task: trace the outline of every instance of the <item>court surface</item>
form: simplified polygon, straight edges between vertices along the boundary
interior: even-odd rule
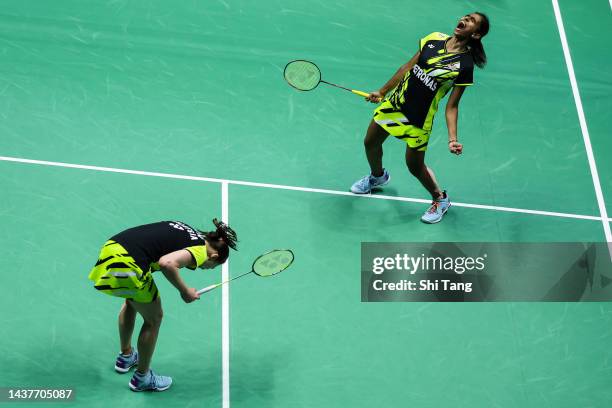
[[[608,303],[360,303],[360,243],[367,241],[554,242],[608,240],[612,202],[611,84],[609,76],[612,5],[604,0],[559,1],[560,16],[555,15],[554,2],[546,1],[335,2],[265,1],[117,1],[85,3],[74,0],[43,2],[10,0],[0,10],[0,191],[0,243],[4,267],[0,277],[0,387],[75,387],[77,397],[71,406],[224,407],[605,407],[612,399],[612,306]],[[348,186],[368,171],[361,143],[374,106],[346,92],[322,86],[310,93],[295,92],[281,79],[285,62],[298,58],[316,61],[327,80],[367,91],[379,88],[416,50],[418,39],[433,31],[451,32],[460,16],[477,9],[490,15],[491,31],[484,41],[490,64],[475,73],[475,85],[466,91],[460,107],[459,136],[465,147],[461,158],[448,154],[442,105],[426,158],[455,204],[442,223],[432,226],[419,222],[429,197],[405,169],[402,142],[387,140],[384,163],[394,179],[388,187],[373,197],[350,196]],[[271,279],[248,277],[187,306],[164,277],[158,277],[165,315],[152,367],[160,373],[173,376],[175,385],[165,393],[134,394],[126,388],[130,377],[112,371],[118,347],[116,320],[121,301],[95,292],[86,278],[105,239],[128,227],[173,218],[207,230],[211,219],[223,215],[238,234],[240,251],[232,255],[225,273],[234,276],[249,270],[254,257],[272,248],[292,248],[297,258],[290,270]],[[205,272],[183,271],[182,276],[193,287],[204,287],[221,279],[222,269]],[[564,54],[561,21],[571,54],[572,74]],[[578,104],[570,81],[575,78],[580,98]]]

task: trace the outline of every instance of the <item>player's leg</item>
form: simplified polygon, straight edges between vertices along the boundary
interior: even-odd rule
[[[383,175],[384,169],[382,164],[383,150],[383,144],[389,134],[373,120],[371,120],[364,139],[364,146],[367,158],[371,171],[372,176],[379,177]]]
[[[369,126],[364,139],[364,146],[367,159],[371,170],[370,174],[365,176],[354,183],[351,187],[351,192],[358,194],[366,194],[370,193],[372,188],[379,187],[387,184],[390,178],[388,174],[384,169],[382,164],[383,150],[382,146],[389,134],[372,119]]]
[[[442,193],[431,171],[425,164],[425,151],[419,151],[407,145],[406,148],[406,152],[405,156],[406,164],[411,174],[419,180],[423,186],[431,195],[433,200],[439,198],[442,194]]]
[[[446,192],[441,190],[436,180],[432,170],[425,165],[425,150],[420,150],[407,145],[405,158],[407,166],[411,174],[419,180],[424,187],[432,195],[432,204],[420,219],[426,223],[436,223],[440,221],[451,205]]]
[[[137,371],[143,374],[149,370],[152,357],[155,347],[163,317],[163,312],[160,297],[157,297],[152,303],[141,303],[132,301],[128,301],[135,310],[142,316],[144,321],[138,339],[138,348],[140,356],[140,360]]]
[[[138,352],[131,347],[131,340],[134,328],[136,316],[136,310],[131,305],[128,300],[125,300],[119,313],[118,322],[121,352],[117,358],[115,365],[115,370],[120,373],[126,373],[133,367],[138,364]]]
[[[156,375],[150,369],[150,365],[163,317],[163,313],[160,296],[159,296],[149,303],[145,303],[129,301],[131,306],[142,316],[144,321],[139,335],[138,342],[139,359],[138,368],[129,384],[132,391],[144,391],[148,390],[161,391],[169,388],[172,383],[172,379],[168,377]]]
[[[134,328],[136,316],[136,311],[130,304],[127,299],[123,304],[120,311],[118,321],[120,340],[121,353],[125,355],[131,354],[132,350],[131,344],[131,340]]]
[[[93,281],[96,289],[110,296],[130,296],[129,292],[137,293],[139,286],[138,277],[142,274],[140,269],[133,269],[134,260],[120,244],[109,239],[101,249],[98,259],[88,278]],[[125,302],[120,310],[118,321],[120,344],[120,352],[116,359],[115,370],[119,373],[126,373],[138,363],[138,352],[131,347],[131,339],[135,323],[136,311],[130,307],[129,303]],[[129,276],[119,276],[125,273]]]

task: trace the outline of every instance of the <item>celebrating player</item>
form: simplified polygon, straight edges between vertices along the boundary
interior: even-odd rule
[[[452,36],[436,32],[420,39],[419,50],[405,65],[401,66],[389,81],[380,90],[372,92],[366,99],[374,103],[382,102],[375,110],[374,116],[367,131],[364,142],[367,159],[372,173],[352,184],[351,191],[356,194],[368,194],[374,188],[386,185],[390,179],[389,173],[383,168],[382,161],[383,152],[382,145],[389,134],[407,143],[405,156],[407,166],[412,175],[416,177],[432,196],[433,203],[420,219],[426,223],[438,223],[451,205],[446,192],[441,190],[431,169],[426,166],[424,160],[435,114],[442,98],[452,89],[446,108],[446,120],[448,131],[448,147],[450,152],[457,155],[462,153],[463,146],[459,141],[457,135],[457,121],[459,101],[466,87],[473,84],[473,65],[483,68],[486,63],[486,56],[481,40],[489,31],[489,21],[486,15],[476,12],[460,18]],[[386,97],[387,93],[392,90],[390,96]]]

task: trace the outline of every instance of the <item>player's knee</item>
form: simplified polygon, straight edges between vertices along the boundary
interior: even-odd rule
[[[366,136],[364,140],[364,145],[366,149],[374,149],[382,147],[382,143],[378,138],[374,137],[370,137]]]
[[[163,311],[159,310],[161,311],[152,314],[145,319],[145,322],[151,326],[156,327],[156,328],[160,327],[163,319]]]
[[[407,164],[409,172],[415,177],[420,177],[423,172],[424,168],[423,164],[417,163],[409,163]]]

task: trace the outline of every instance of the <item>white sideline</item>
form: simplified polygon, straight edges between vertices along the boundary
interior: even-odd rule
[[[600,219],[602,223],[607,242],[612,243],[612,234],[607,213],[606,205],[604,199],[596,164],[593,152],[588,129],[574,69],[569,47],[559,6],[558,0],[552,0],[553,7],[564,55],[574,99],[578,115],[581,130],[591,173],[597,201],[600,213]]]

